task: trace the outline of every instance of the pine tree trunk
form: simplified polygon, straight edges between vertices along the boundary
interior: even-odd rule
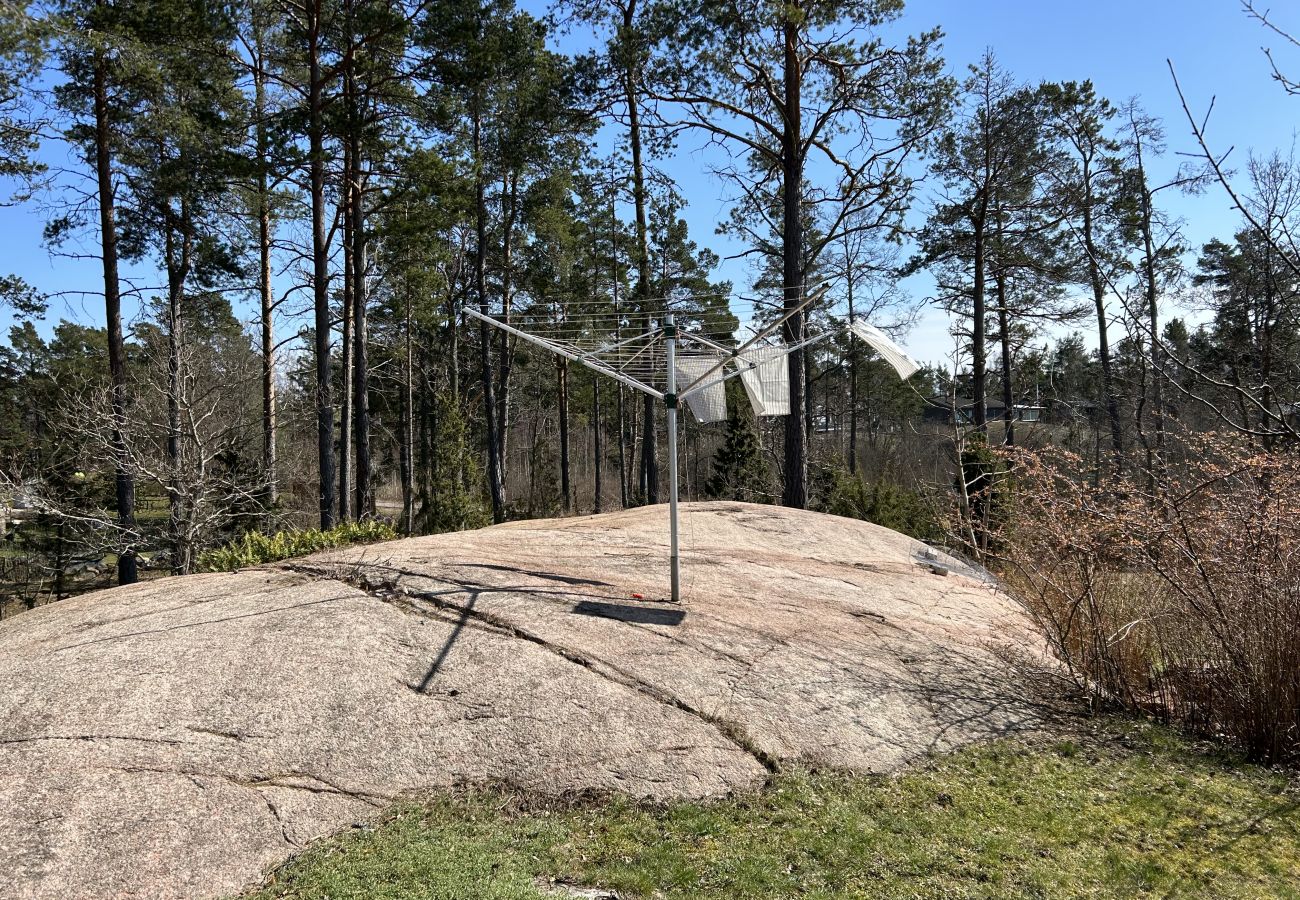
[[[974,240],[974,279],[972,295],[972,340],[971,344],[973,409],[972,414],[973,424],[980,433],[987,434],[987,411],[986,314],[986,277],[985,222],[982,214],[973,222]]]
[[[857,474],[858,382],[858,369],[859,345],[857,336],[850,336],[849,357],[849,432],[847,458],[848,470],[850,474]],[[853,270],[847,254],[847,237],[846,240],[846,282],[849,320],[854,322],[854,293],[855,279]]]
[[[113,423],[110,441],[115,460],[115,491],[119,525],[127,539],[118,554],[118,584],[132,584],[138,579],[136,554],[131,542],[136,527],[134,475],[126,466],[125,433],[129,400],[127,388],[126,357],[122,329],[116,222],[116,211],[111,152],[112,140],[108,92],[108,61],[103,48],[95,48],[93,59],[93,93],[96,173],[99,214]]]
[[[996,285],[1001,352],[1002,356],[1001,365],[1004,432],[1004,444],[1011,446],[1015,444],[1014,427],[1014,396],[1012,380],[1013,374],[1009,311],[1007,306],[1006,289],[1006,271],[1000,271],[996,278]]]
[[[645,486],[640,465],[637,459],[629,460],[628,479],[628,489],[631,502],[638,504],[643,503]],[[630,404],[627,425],[629,438],[628,445],[635,454],[640,442],[640,428],[641,418],[636,409],[634,404]],[[632,465],[638,465],[635,483],[631,469]],[[635,492],[632,486],[636,485]],[[639,395],[633,394],[634,398]]]
[[[519,212],[518,177],[514,173],[503,180],[504,194],[506,198],[506,210],[503,222],[502,249],[502,287],[501,310],[503,323],[510,324],[512,314],[514,238]],[[514,337],[503,331],[499,333],[500,347],[498,358],[497,428],[498,456],[503,468],[503,481],[507,467],[510,392],[514,353]]]
[[[1143,185],[1141,210],[1144,251],[1145,298],[1148,318],[1152,400],[1155,435],[1154,453],[1149,455],[1148,466],[1151,478],[1155,480],[1163,476],[1165,433],[1164,410],[1162,381],[1163,373],[1159,370],[1161,355],[1158,326],[1158,297],[1153,226],[1153,215],[1151,197],[1146,188],[1145,172],[1139,167],[1139,177]]]
[[[353,405],[356,471],[355,475],[356,515],[359,520],[372,517],[374,513],[373,475],[370,447],[369,376],[368,361],[368,294],[366,280],[368,266],[365,223],[365,177],[358,137],[354,130],[352,155],[355,175],[352,191],[352,257],[354,282],[352,292],[354,308],[353,321],[353,366],[354,392]]]
[[[808,444],[811,444],[814,433],[814,401],[813,396],[814,378],[812,370],[812,353],[801,351],[800,355],[803,361],[805,392],[805,396],[803,412],[805,433],[805,438]]]
[[[344,176],[342,205],[343,243],[343,312],[342,370],[339,377],[338,451],[338,520],[343,523],[352,518],[352,348],[355,344],[352,334],[352,318],[356,305],[352,299],[352,218],[347,209],[351,207],[351,179]],[[344,173],[352,167],[343,163]]]
[[[172,563],[173,574],[188,574],[192,569],[192,545],[189,539],[190,529],[188,499],[185,495],[182,450],[182,349],[183,335],[182,298],[191,263],[191,238],[181,233],[179,249],[176,230],[170,220],[170,210],[163,204],[161,215],[165,235],[164,244],[168,285],[167,321],[168,327],[168,383],[167,390],[168,424],[167,455],[171,470],[169,490],[169,516],[173,558]],[[187,225],[188,210],[182,201],[182,229]]]
[[[352,499],[352,456],[353,404],[352,377],[354,362],[354,339],[353,335],[355,303],[353,297],[355,281],[352,230],[351,202],[353,187],[352,173],[353,167],[350,145],[344,144],[343,182],[340,200],[340,220],[342,224],[343,269],[342,326],[340,396],[338,495],[338,518],[342,523],[351,519]]]
[[[569,402],[568,391],[568,360],[559,357],[557,364],[557,382],[559,405],[560,473],[563,512],[568,515],[572,510],[572,500],[570,458]]]
[[[803,168],[801,86],[802,78],[798,49],[800,2],[793,0],[784,11],[784,86],[783,109],[784,130],[781,144],[783,221],[782,247],[783,261],[783,302],[787,312],[800,306],[803,300],[801,192]],[[802,508],[807,507],[807,449],[805,425],[802,415],[805,403],[805,349],[788,355],[789,397],[790,408],[785,423],[785,447],[783,504],[789,507]],[[804,335],[804,312],[789,316],[783,326],[783,339],[790,344],[798,342]]]
[[[505,514],[500,447],[497,436],[497,416],[492,359],[492,341],[491,326],[480,320],[480,370],[486,430],[487,459],[487,473],[494,523],[504,522]],[[482,155],[480,109],[477,96],[472,108],[472,146],[475,170],[475,222],[476,226],[475,269],[475,287],[481,312],[486,316],[490,314],[486,285],[487,215]]]
[[[275,304],[272,284],[271,263],[272,241],[271,194],[268,171],[270,150],[267,121],[266,78],[263,43],[264,37],[260,25],[254,25],[254,40],[253,61],[255,133],[258,172],[256,189],[257,195],[260,319],[263,456],[263,478],[265,485],[265,501],[269,510],[278,504],[279,490],[277,472],[277,402],[275,376],[275,343],[274,320]]]
[[[460,389],[460,309],[457,299],[455,282],[449,284],[447,301],[448,313],[447,345],[448,403],[463,416],[465,402]],[[456,458],[457,470],[455,476],[458,484],[466,491],[470,491],[469,473],[464,452],[458,452]],[[430,382],[426,373],[424,384],[426,390],[430,390]]]
[[[168,286],[166,313],[167,336],[167,458],[170,471],[168,482],[169,532],[172,556],[172,572],[176,575],[184,574],[182,567],[183,541],[183,493],[181,481],[180,436],[181,431],[180,410],[180,293],[177,263],[175,257],[175,234],[168,221],[168,211],[160,205],[159,213],[164,233],[164,255]]]
[[[600,398],[599,385],[599,375],[592,378],[593,397],[592,404],[592,425],[594,472],[593,512],[598,514],[603,512],[603,471]]]
[[[1114,378],[1111,351],[1108,338],[1108,318],[1106,306],[1106,289],[1094,236],[1093,199],[1090,169],[1085,162],[1084,173],[1085,196],[1083,200],[1083,235],[1088,261],[1088,272],[1096,313],[1099,358],[1102,380],[1102,387],[1111,437],[1112,464],[1116,478],[1122,474],[1124,459],[1124,447],[1121,416]]]
[[[453,403],[460,404],[460,310],[456,300],[455,285],[451,284],[448,289],[447,306],[447,348],[448,389]]]
[[[436,471],[436,461],[434,451],[434,430],[433,426],[435,399],[433,382],[430,373],[430,361],[428,351],[421,347],[419,368],[420,388],[418,393],[416,421],[416,444],[413,448],[415,456],[415,478],[417,498],[421,516],[421,528],[427,528],[434,502]]]
[[[639,103],[639,73],[630,54],[628,65],[624,72],[624,100],[628,111],[629,137],[632,155],[633,194],[636,225],[636,260],[638,273],[637,290],[640,312],[644,315],[647,329],[652,327],[653,316],[650,297],[650,269],[647,216],[647,197],[645,183]],[[654,399],[647,395],[643,404],[642,444],[640,473],[641,495],[645,503],[654,504],[659,502],[659,489]],[[624,27],[630,35],[635,22],[636,2],[630,2],[624,11]]]
[[[414,432],[414,381],[412,327],[412,302],[410,288],[409,283],[405,287],[404,321],[403,336],[404,343],[403,364],[402,420],[400,456],[402,491],[402,532],[408,535],[414,533],[414,489],[413,466]]]
[[[309,0],[306,10],[309,24],[308,43],[308,108],[309,172],[312,231],[314,338],[320,513],[320,528],[327,530],[335,525],[334,463],[334,431],[331,374],[331,321],[328,277],[329,249],[325,218],[326,194],[324,100],[324,74],[321,64],[322,5],[320,0]]]
[[[621,508],[626,509],[629,504],[629,478],[627,466],[627,450],[628,442],[627,437],[626,416],[623,386],[619,384],[616,405],[616,411],[618,422],[618,454],[620,501]]]
[[[625,420],[624,386],[620,382],[617,388],[616,405],[620,501],[621,508],[628,508],[629,478],[627,468],[627,436]],[[622,338],[621,324],[622,314],[619,304],[620,275],[618,261],[618,233],[614,199],[611,194],[610,208],[612,267],[612,297],[615,325],[615,343],[621,342]]]

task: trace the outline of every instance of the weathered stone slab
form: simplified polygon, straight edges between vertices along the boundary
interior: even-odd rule
[[[940,554],[951,576],[935,576],[921,544],[876,526],[810,513],[739,504],[689,504],[685,509],[685,601],[678,607],[654,601],[666,591],[666,509],[657,507],[588,518],[533,522],[356,548],[242,573],[170,579],[73,598],[0,623],[0,897],[210,897],[236,892],[307,842],[369,817],[396,797],[494,779],[544,792],[619,791],[647,799],[700,798],[756,787],[771,769],[791,762],[883,772],[927,752],[1034,725],[1037,716],[1001,660],[1001,648],[1047,658],[1023,612],[968,566]]]

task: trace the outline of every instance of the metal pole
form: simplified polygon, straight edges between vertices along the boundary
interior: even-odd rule
[[[670,538],[670,566],[671,602],[680,603],[678,520],[678,472],[677,407],[675,362],[677,334],[673,313],[668,313],[665,320],[666,358],[667,366],[665,400],[667,411],[669,474]]]

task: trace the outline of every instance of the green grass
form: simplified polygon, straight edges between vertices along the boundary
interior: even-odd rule
[[[764,791],[719,802],[645,806],[620,798],[564,804],[486,788],[398,808],[374,828],[359,829],[317,845],[279,870],[257,897],[517,900],[538,897],[537,877],[615,889],[624,896],[652,898],[1176,897],[1300,897],[1300,782],[1295,773],[1246,765],[1229,753],[1189,742],[1164,729],[1140,723],[1107,721],[1065,739],[998,743],[945,756],[892,778],[792,772],[775,777]]]

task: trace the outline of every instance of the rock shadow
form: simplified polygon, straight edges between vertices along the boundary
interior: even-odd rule
[[[636,624],[678,626],[685,620],[686,612],[681,609],[666,609],[657,607],[589,601],[581,601],[573,606],[572,613]]]

